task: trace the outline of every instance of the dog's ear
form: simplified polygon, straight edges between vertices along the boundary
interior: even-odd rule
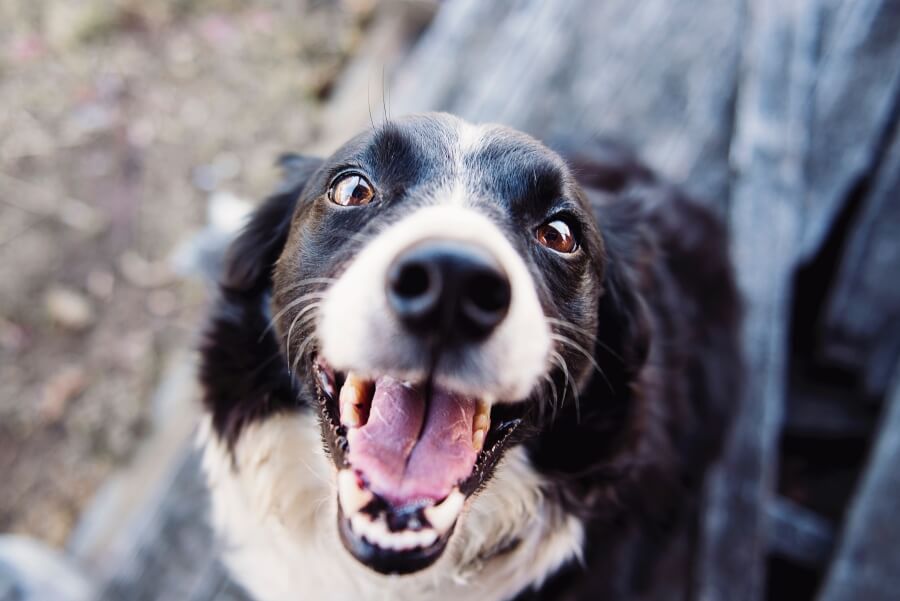
[[[271,286],[271,271],[287,240],[291,221],[299,199],[310,177],[321,163],[321,159],[292,155],[284,155],[278,161],[284,173],[284,182],[278,191],[267,199],[254,213],[248,223],[226,252],[221,286],[226,290],[244,293],[260,292]]]
[[[613,250],[605,272],[603,292],[599,305],[599,321],[600,326],[595,354],[602,364],[606,364],[610,372],[621,376],[617,379],[620,386],[628,387],[647,361],[651,338],[650,313],[641,290],[642,279],[648,275],[639,273],[641,266],[633,264],[628,258],[619,255]]]

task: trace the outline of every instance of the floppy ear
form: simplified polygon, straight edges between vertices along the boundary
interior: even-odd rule
[[[628,257],[616,256],[616,251],[612,251],[604,280],[604,292],[599,304],[599,322],[601,331],[599,335],[597,353],[606,354],[613,351],[618,355],[617,362],[621,364],[625,380],[629,381],[639,373],[646,362],[649,351],[651,332],[649,311],[642,293],[644,280],[651,275],[639,271],[646,267],[633,263]]]
[[[652,287],[652,280],[656,277],[652,246],[648,244],[648,231],[641,203],[635,199],[626,197],[617,200],[600,210],[606,257],[602,295],[599,301],[597,343],[595,349],[595,357],[612,385],[613,395],[623,398],[630,396],[629,388],[646,363],[651,342],[652,328],[650,312],[645,295]]]
[[[280,189],[266,200],[255,212],[243,230],[230,246],[226,254],[221,285],[224,290],[245,293],[261,292],[271,286],[271,271],[287,240],[291,221],[299,198],[309,178],[321,163],[321,159],[284,154],[278,161],[283,170],[285,180]]]

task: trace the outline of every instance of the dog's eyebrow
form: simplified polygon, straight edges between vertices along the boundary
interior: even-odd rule
[[[535,149],[507,143],[502,144],[494,143],[486,146],[466,159],[470,168],[482,174],[481,181],[485,188],[511,202],[524,203],[538,203],[551,201],[557,198],[563,193],[564,179],[562,170],[543,153]]]
[[[411,172],[422,167],[423,159],[422,153],[418,152],[416,142],[411,139],[395,125],[388,123],[377,130],[366,150],[366,162],[372,166],[378,177],[390,180],[404,179],[409,176]]]

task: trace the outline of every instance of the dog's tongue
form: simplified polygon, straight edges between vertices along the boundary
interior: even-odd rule
[[[456,395],[435,386],[427,407],[422,390],[387,376],[377,379],[367,424],[349,431],[349,460],[352,466],[361,472],[372,490],[392,502],[400,505],[426,500],[442,500],[459,481],[471,473],[477,457],[472,441],[472,426],[477,404],[475,400]]]

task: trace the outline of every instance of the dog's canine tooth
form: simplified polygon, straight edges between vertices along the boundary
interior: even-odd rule
[[[340,392],[340,413],[341,423],[350,428],[360,427],[363,423],[366,405],[369,401],[372,383],[361,378],[352,372],[349,372]]]
[[[345,404],[342,400],[340,413],[341,419],[341,424],[349,428],[359,428],[362,424],[362,417],[360,409],[357,405],[350,403]]]
[[[485,430],[477,429],[473,434],[472,445],[475,451],[479,452],[484,448],[485,434],[486,436]]]
[[[491,404],[484,400],[479,400],[473,422],[473,431],[472,444],[476,452],[480,452],[483,448],[485,439],[490,426],[490,416]]]
[[[456,520],[463,506],[466,497],[460,492],[458,488],[454,488],[450,494],[442,503],[425,509],[424,514],[430,524],[437,532],[444,533],[451,527]]]
[[[370,502],[374,496],[372,492],[360,487],[356,474],[352,470],[344,469],[338,473],[338,496],[341,507],[345,515],[351,518]]]
[[[482,413],[476,415],[473,422],[475,430],[488,430],[490,422],[490,419],[488,415]]]

